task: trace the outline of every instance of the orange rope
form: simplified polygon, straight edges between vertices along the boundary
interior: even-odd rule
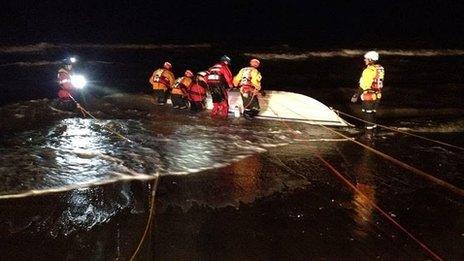
[[[429,254],[436,260],[440,261],[444,260],[440,256],[431,250],[427,245],[423,243],[418,239],[411,233],[392,218],[382,209],[357,188],[347,179],[334,167],[330,163],[320,156],[318,152],[315,152],[316,157],[324,163],[331,171],[334,174],[343,181],[344,184],[354,191],[355,191],[361,195],[366,199],[369,204],[370,204],[385,218],[395,226],[402,231],[419,245],[423,249]],[[292,131],[293,135],[296,135],[294,130],[286,122],[282,121],[281,122],[286,125],[288,129]],[[276,112],[269,108],[276,116],[280,116]],[[320,125],[324,127],[326,126]]]
[[[461,150],[464,150],[464,148],[462,147],[446,143],[441,141],[435,140],[418,135],[404,131],[400,130],[397,128],[390,127],[383,125],[367,121],[349,114],[343,112],[335,109],[332,110],[336,112],[337,113],[339,113],[348,117],[367,123],[371,124],[375,124],[383,128],[397,132],[408,135],[425,140],[436,143],[442,145]]]
[[[359,145],[392,162],[399,166],[404,168],[426,179],[444,187],[448,189],[461,196],[464,196],[464,190],[453,185],[447,182],[437,178],[432,175],[427,173],[412,166],[395,158],[377,150],[364,144],[353,139],[351,139],[347,136],[341,133],[321,124],[317,124],[317,125],[326,129],[340,136],[350,140],[350,141]],[[304,116],[296,112],[285,106],[287,109],[304,118]],[[276,113],[273,111],[274,115]]]

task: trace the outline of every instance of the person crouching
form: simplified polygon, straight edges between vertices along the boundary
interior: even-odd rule
[[[149,80],[152,85],[154,97],[159,105],[164,105],[169,95],[169,91],[170,86],[174,84],[175,77],[171,70],[172,70],[172,66],[170,62],[165,62],[162,68],[155,70]]]
[[[191,111],[198,112],[205,110],[205,101],[207,85],[205,78],[207,74],[206,72],[198,72],[196,76],[195,81],[192,85],[190,89],[188,91]]]
[[[173,107],[173,108],[186,109],[188,106],[188,91],[193,83],[193,72],[189,70],[185,70],[184,76],[178,78],[172,87],[171,94],[171,99]]]

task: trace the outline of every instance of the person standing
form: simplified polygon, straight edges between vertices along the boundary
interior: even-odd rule
[[[250,118],[256,116],[259,112],[260,108],[258,99],[258,95],[261,89],[261,81],[262,77],[260,72],[256,69],[260,66],[260,61],[257,59],[251,59],[249,63],[250,66],[241,69],[238,74],[234,77],[233,82],[234,86],[239,87],[244,109],[243,113],[245,117]]]
[[[206,80],[207,73],[203,71],[197,73],[194,83],[188,91],[191,111],[198,112],[203,111],[205,108],[205,101],[207,85]]]
[[[58,70],[57,77],[58,82],[59,86],[58,95],[58,104],[60,108],[67,110],[72,111],[76,108],[76,104],[72,99],[71,90],[72,92],[73,86],[71,80],[72,67],[73,59],[69,58],[64,60],[62,67]]]
[[[364,60],[366,67],[363,71],[359,83],[359,87],[352,97],[351,102],[355,103],[360,96],[361,100],[361,108],[365,122],[366,120],[365,129],[365,138],[371,139],[374,133],[374,129],[377,127],[375,115],[382,95],[382,91],[385,72],[384,68],[379,63],[378,65],[379,55],[376,51],[369,51],[364,56]]]
[[[228,103],[228,89],[233,88],[233,77],[231,72],[229,68],[231,60],[228,56],[225,55],[221,57],[220,61],[210,68],[206,77],[208,86],[212,97],[213,107],[211,114],[211,117],[215,118],[216,117],[224,119],[228,117],[229,104]]]
[[[174,84],[172,86],[171,95],[171,99],[173,107],[174,108],[182,109],[186,109],[188,106],[187,100],[188,96],[188,91],[193,83],[193,77],[194,75],[192,71],[188,70],[186,70],[184,74],[184,76],[178,78]]]
[[[175,79],[174,75],[171,70],[172,70],[172,66],[170,62],[164,62],[163,67],[155,70],[149,80],[152,85],[153,91],[154,91],[154,95],[159,105],[164,105],[167,99],[170,92],[170,88],[174,83]]]

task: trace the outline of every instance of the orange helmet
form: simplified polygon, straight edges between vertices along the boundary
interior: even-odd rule
[[[190,78],[194,76],[193,72],[190,70],[186,70],[184,74],[185,76]]]
[[[250,66],[255,67],[253,68],[258,68],[260,64],[260,61],[257,59],[251,59],[250,62]]]
[[[171,63],[166,61],[165,63],[164,61],[163,67],[168,70],[172,69],[172,67]]]

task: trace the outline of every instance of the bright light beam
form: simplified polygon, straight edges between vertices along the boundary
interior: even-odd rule
[[[81,89],[85,87],[87,83],[87,82],[86,78],[82,75],[72,75],[71,78],[71,82],[74,87],[78,89]]]

